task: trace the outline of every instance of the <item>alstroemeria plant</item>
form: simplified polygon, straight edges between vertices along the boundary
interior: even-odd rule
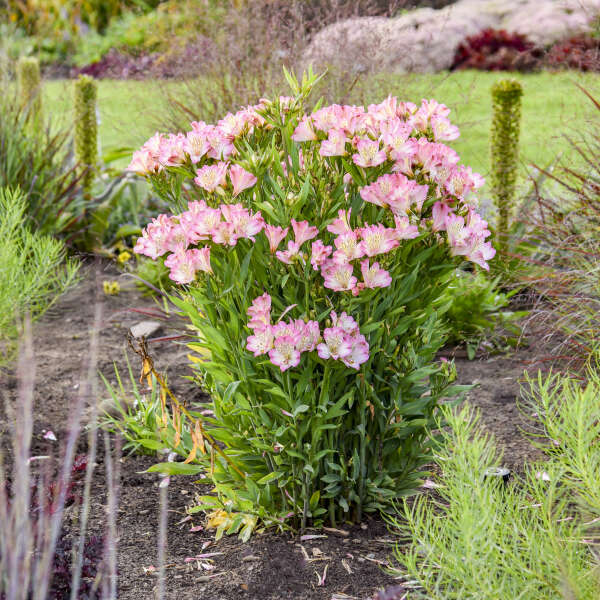
[[[300,83],[288,76],[295,96],[264,101],[226,116],[216,125],[195,122],[187,134],[153,136],[134,156],[129,168],[147,176],[162,197],[170,200],[175,211],[148,224],[134,251],[163,261],[182,290],[175,302],[197,330],[195,368],[211,399],[212,416],[205,417],[205,427],[222,445],[231,462],[195,452],[197,437],[184,431],[175,449],[216,485],[217,496],[198,499],[202,507],[223,507],[294,525],[361,518],[362,512],[385,507],[393,499],[414,489],[427,454],[425,431],[441,398],[457,391],[448,389],[451,369],[434,358],[444,341],[442,296],[459,261],[468,260],[486,269],[493,254],[486,222],[478,215],[475,193],[484,180],[459,162],[458,154],[445,144],[460,135],[448,119],[449,108],[430,99],[419,106],[392,97],[369,107],[335,105],[306,110],[307,97],[316,79],[310,74]]]

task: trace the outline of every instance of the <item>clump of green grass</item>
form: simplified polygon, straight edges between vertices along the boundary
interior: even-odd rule
[[[26,202],[24,196],[18,189],[0,188],[0,276],[0,365],[11,356],[18,333],[18,321],[26,312],[34,319],[40,316],[55,302],[58,297],[76,281],[79,264],[71,259],[66,259],[65,247],[63,242],[52,237],[33,232],[26,226]]]
[[[444,411],[449,427],[443,431],[435,459],[441,473],[434,494],[421,496],[412,504],[403,502],[404,515],[390,520],[410,544],[397,547],[396,554],[400,567],[398,573],[411,589],[409,598],[496,600],[500,598],[535,600],[565,598],[583,600],[600,598],[600,571],[595,551],[600,535],[597,525],[600,515],[600,450],[597,443],[600,435],[600,374],[591,371],[588,383],[583,386],[575,380],[554,375],[533,381],[524,406],[540,427],[539,445],[549,456],[548,461],[525,467],[523,475],[506,484],[500,478],[486,476],[487,470],[499,465],[501,458],[494,441],[480,426],[478,414],[469,407]]]

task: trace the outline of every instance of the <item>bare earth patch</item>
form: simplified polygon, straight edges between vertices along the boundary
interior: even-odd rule
[[[189,478],[171,478],[169,489],[167,572],[167,598],[217,600],[259,599],[264,600],[368,599],[378,589],[395,584],[394,578],[383,570],[390,562],[394,538],[380,518],[370,519],[359,525],[340,527],[341,531],[307,531],[305,538],[268,532],[254,536],[244,545],[234,536],[214,542],[214,532],[205,530],[202,515],[188,516],[184,510],[200,487]],[[114,382],[113,361],[119,365],[123,373],[127,330],[145,317],[127,310],[131,308],[153,307],[153,301],[140,295],[131,279],[120,278],[122,290],[118,296],[105,296],[101,291],[102,279],[118,279],[118,274],[112,266],[104,264],[98,278],[90,267],[85,270],[83,281],[34,327],[36,368],[35,381],[36,422],[34,427],[33,454],[44,454],[65,439],[70,407],[76,398],[81,380],[85,373],[96,298],[103,304],[103,319],[99,337],[99,371]],[[156,582],[159,491],[157,474],[142,472],[157,460],[151,456],[129,456],[122,459],[118,520],[119,600],[154,598]],[[470,402],[481,409],[484,424],[494,433],[505,452],[505,465],[518,470],[525,461],[540,458],[519,430],[524,424],[516,405],[520,376],[534,356],[535,347],[518,351],[510,356],[499,356],[473,361],[456,358],[460,383],[481,383],[470,394]],[[174,393],[191,404],[206,401],[198,387],[182,377],[189,374],[185,347],[168,341],[149,346],[158,370],[167,374]],[[104,459],[100,450],[93,487],[91,531],[102,532],[106,502]],[[13,397],[16,384],[14,372],[0,373],[0,387]],[[8,448],[6,415],[3,408],[0,413],[0,433],[3,449]],[[48,430],[53,431],[59,442],[47,441],[43,436]],[[137,357],[130,352],[128,356],[136,373],[139,368]],[[98,387],[100,399],[107,397],[101,382]],[[82,438],[79,451],[86,452],[86,441]],[[67,525],[74,510],[67,508]]]

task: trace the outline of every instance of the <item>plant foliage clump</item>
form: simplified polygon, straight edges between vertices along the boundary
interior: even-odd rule
[[[26,204],[23,194],[17,190],[0,187],[0,263],[1,267],[0,272],[0,362],[8,357],[13,349],[13,342],[17,335],[17,321],[27,312],[34,318],[38,317],[46,311],[65,290],[75,282],[79,264],[65,258],[66,254],[63,242],[36,232],[31,232],[27,226],[25,214]]]
[[[538,600],[561,598],[592,600],[600,596],[597,553],[598,531],[597,523],[600,516],[600,455],[597,442],[600,419],[600,378],[592,371],[589,383],[583,386],[577,381],[553,375],[533,381],[526,407],[527,414],[534,414],[539,436],[533,438],[548,455],[548,460],[526,467],[523,477],[514,477],[506,484],[501,477],[491,475],[500,463],[501,458],[494,442],[479,425],[479,416],[468,406],[459,411],[445,411],[448,425],[434,456],[441,474],[429,484],[435,488],[435,495],[422,495],[412,506],[404,501],[402,517],[390,521],[408,544],[397,547],[396,556],[401,566],[399,573],[410,591],[410,597],[437,600],[473,598],[488,600],[504,597]]]
[[[600,40],[596,37],[584,35],[579,35],[556,43],[550,48],[545,58],[545,61],[548,67],[556,69],[575,69],[587,72],[596,72],[600,71]]]
[[[310,73],[300,82],[286,72],[294,96],[266,100],[224,117],[216,126],[196,121],[188,134],[156,135],[135,153],[129,169],[146,174],[161,197],[169,200],[175,214],[158,216],[144,231],[134,250],[155,259],[166,255],[165,263],[180,292],[171,299],[196,332],[194,364],[200,384],[211,394],[213,415],[205,416],[164,402],[161,418],[166,425],[154,434],[161,444],[180,454],[186,463],[161,463],[153,469],[171,473],[201,473],[218,494],[199,498],[199,508],[246,514],[283,527],[361,519],[364,513],[388,507],[393,498],[414,492],[428,455],[427,424],[431,423],[441,399],[460,392],[451,386],[453,365],[434,360],[446,337],[443,316],[449,304],[445,295],[452,271],[465,259],[486,268],[493,254],[486,222],[476,213],[473,193],[484,180],[459,162],[459,156],[443,142],[457,138],[458,130],[448,119],[449,108],[427,99],[419,106],[392,98],[368,107],[318,105],[306,113],[309,94],[317,78]],[[228,528],[236,532],[245,522],[241,515]]]
[[[8,93],[0,99],[0,187],[21,188],[26,206],[25,215],[30,225],[40,233],[54,235],[66,235],[80,220],[83,210],[80,196],[79,179],[75,169],[70,164],[68,148],[70,137],[68,133],[51,131],[50,126],[45,126],[38,120],[32,128],[29,117],[29,110],[21,105],[20,99]]]

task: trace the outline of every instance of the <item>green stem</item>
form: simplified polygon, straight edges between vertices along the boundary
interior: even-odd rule
[[[329,500],[329,516],[332,527],[336,527],[335,502],[332,496]],[[332,449],[334,448],[333,431],[329,428],[328,433],[329,448]],[[332,471],[328,467],[327,472],[329,473]]]
[[[301,532],[305,531],[306,527],[309,507],[309,489],[308,480],[309,474],[305,472],[303,480],[303,508],[302,521]]]
[[[362,516],[362,506],[364,501],[365,493],[366,467],[365,461],[366,447],[366,396],[363,383],[361,387],[360,412],[360,422],[361,426],[360,435],[359,462],[360,460],[359,491],[359,503],[357,513],[357,518],[360,523]]]

